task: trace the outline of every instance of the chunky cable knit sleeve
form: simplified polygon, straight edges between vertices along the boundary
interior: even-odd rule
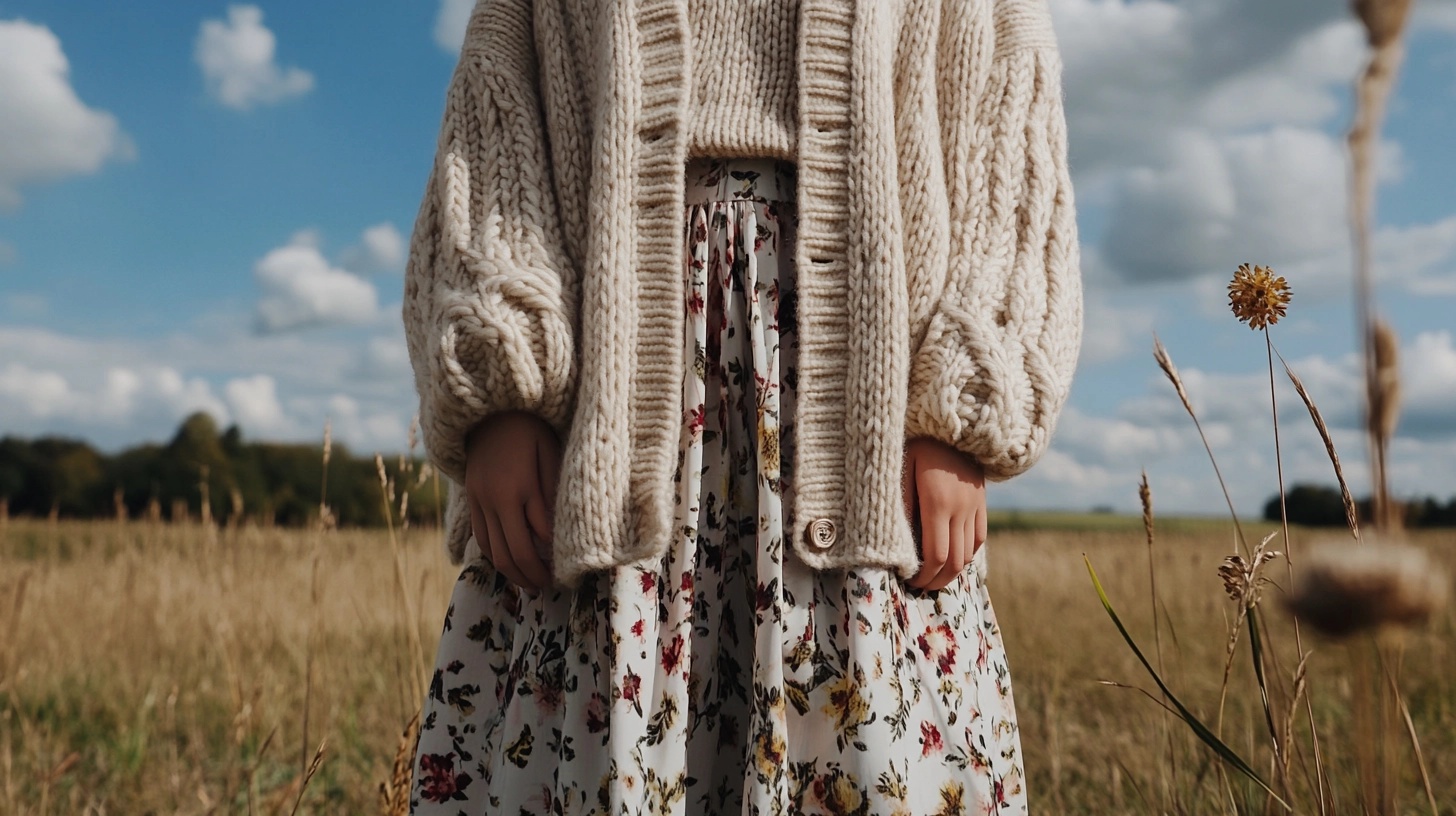
[[[930,317],[923,341],[912,352],[906,436],[931,436],[975,457],[991,480],[1004,480],[1028,470],[1045,452],[1071,385],[1082,334],[1082,293],[1073,193],[1067,163],[1066,128],[1061,93],[1061,64],[1045,0],[996,0],[993,37],[982,37],[962,55],[967,60],[990,60],[986,85],[974,88],[941,88],[945,106],[942,145],[950,207],[950,255],[944,292]]]
[[[575,392],[574,336],[579,280],[563,248],[538,81],[539,69],[525,3],[486,1],[477,6],[462,55],[450,83],[436,157],[414,228],[406,271],[403,311],[408,349],[418,393],[423,445],[435,465],[458,486],[464,476],[464,438],[471,428],[493,412],[518,408],[540,415],[565,436]],[[459,535],[452,535],[451,550],[460,549]],[[452,497],[453,510],[464,506]]]

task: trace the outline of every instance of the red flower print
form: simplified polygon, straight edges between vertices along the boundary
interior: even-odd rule
[[[705,411],[703,406],[699,405],[691,409],[689,417],[689,430],[692,437],[696,438],[701,435],[705,422]]]
[[[922,757],[927,757],[934,753],[941,751],[944,747],[942,736],[937,726],[929,721],[923,721],[921,728]]]
[[[695,314],[703,314],[705,306],[703,297],[698,291],[694,290],[688,295],[688,308],[690,313]]]
[[[640,574],[641,591],[645,594],[651,594],[656,590],[657,579],[656,575],[649,571],[641,569]]]
[[[641,682],[641,677],[638,675],[629,671],[629,672],[623,683],[622,692],[623,698],[634,703],[639,702],[639,698]]]
[[[681,582],[681,590],[684,592],[692,592],[694,585],[694,579],[692,571],[684,571]]]
[[[676,672],[681,664],[684,648],[684,638],[680,635],[676,635],[670,644],[662,649],[662,668],[670,674]]]
[[[593,693],[587,707],[586,720],[589,733],[595,734],[603,732],[608,726],[606,699],[599,693]]]
[[[925,658],[936,661],[939,671],[944,674],[952,672],[957,651],[956,635],[949,624],[943,623],[938,626],[929,628],[917,638],[917,644]]]
[[[631,626],[631,631],[633,635],[639,638],[643,637],[645,628],[645,620],[640,619]]]
[[[472,780],[469,775],[462,773],[456,774],[454,768],[454,752],[442,755],[436,754],[425,754],[420,758],[421,780],[421,796],[426,801],[442,803],[452,800],[462,800],[466,798],[463,793]]]

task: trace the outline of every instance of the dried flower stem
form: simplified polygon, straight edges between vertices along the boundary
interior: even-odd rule
[[[1354,120],[1347,138],[1352,160],[1350,216],[1355,252],[1355,269],[1357,322],[1362,342],[1367,393],[1366,412],[1377,529],[1387,530],[1392,515],[1388,508],[1388,491],[1384,466],[1385,443],[1380,432],[1382,416],[1391,414],[1390,406],[1383,405],[1378,354],[1381,339],[1377,323],[1372,316],[1375,303],[1372,279],[1371,225],[1373,220],[1376,151],[1387,102],[1403,58],[1404,46],[1402,36],[1412,0],[1354,0],[1354,10],[1365,28],[1371,56],[1356,84],[1356,102]]]
[[[1293,568],[1292,540],[1290,536],[1285,485],[1282,464],[1282,454],[1273,363],[1274,349],[1267,325],[1263,331],[1266,344],[1266,357],[1268,366],[1273,430],[1281,521],[1287,577],[1291,585],[1294,579]],[[1292,726],[1293,712],[1298,706],[1299,697],[1303,696],[1310,733],[1315,766],[1319,807],[1322,816],[1327,813],[1324,791],[1326,782],[1322,752],[1312,702],[1308,695],[1301,695],[1302,686],[1306,679],[1301,673],[1309,654],[1304,648],[1299,620],[1295,619],[1293,623],[1296,650],[1299,660],[1287,724]],[[1282,755],[1281,779],[1287,787],[1289,770],[1292,754],[1286,745]],[[1320,428],[1328,449],[1333,452],[1333,444],[1328,439],[1327,430]],[[1287,741],[1293,732],[1291,727],[1286,727],[1283,737]],[[1306,401],[1313,415],[1317,417],[1311,402]],[[1341,476],[1342,489],[1348,493]],[[1347,513],[1353,506],[1353,502],[1347,506]],[[1279,736],[1271,734],[1278,742]]]
[[[1275,353],[1279,358],[1284,366],[1286,373],[1308,410],[1325,446],[1341,490],[1348,528],[1357,543],[1361,541],[1357,507],[1347,483],[1340,460],[1329,430],[1319,410],[1300,379],[1276,349]]]
[[[1161,642],[1161,623],[1158,608],[1159,597],[1157,587],[1154,551],[1154,516],[1151,491],[1145,470],[1142,470],[1139,493],[1148,557],[1148,573],[1150,589],[1150,603],[1154,630],[1155,653],[1159,675],[1165,674],[1165,670]],[[1171,788],[1168,788],[1166,778],[1164,794],[1165,798],[1178,789],[1178,766],[1171,730],[1166,719],[1160,720],[1168,752],[1168,766],[1172,772]],[[1168,708],[1166,701],[1159,701],[1164,708]]]
[[[406,709],[412,710],[423,697],[423,690],[420,674],[424,662],[422,645],[420,641],[416,615],[413,608],[405,575],[403,548],[393,520],[393,504],[395,497],[395,486],[389,477],[381,455],[376,453],[375,459],[382,490],[382,504],[393,555],[399,602],[402,607],[406,630],[406,640],[413,660],[406,671],[411,702],[406,704]]]
[[[1172,383],[1186,411],[1192,419],[1209,457],[1225,499],[1234,524],[1239,545],[1248,556],[1252,557],[1230,494],[1208,440],[1184,387],[1175,365],[1166,349],[1155,333],[1154,338],[1154,357],[1160,367]]]

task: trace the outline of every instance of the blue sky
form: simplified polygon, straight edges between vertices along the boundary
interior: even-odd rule
[[[404,248],[434,148],[443,95],[469,2],[196,3],[0,0],[0,433],[80,435],[108,449],[167,436],[186,412],[204,408],[254,438],[317,439],[327,417],[339,437],[361,451],[396,450],[403,446],[415,400],[398,317]],[[1290,317],[1275,328],[1275,341],[1324,407],[1358,489],[1363,484],[1344,196],[1348,87],[1363,55],[1360,35],[1335,2],[1051,0],[1066,65],[1067,106],[1083,243],[1088,328],[1077,382],[1053,449],[1033,472],[992,490],[1000,506],[1133,507],[1139,469],[1147,467],[1161,508],[1216,513],[1217,489],[1195,434],[1148,353],[1156,330],[1184,372],[1242,509],[1253,512],[1274,488],[1262,339],[1227,316],[1223,286],[1240,262],[1270,264],[1295,287]],[[1396,447],[1396,487],[1405,493],[1456,495],[1456,159],[1448,147],[1456,127],[1456,0],[1423,0],[1385,136],[1378,217],[1379,305],[1402,337],[1407,409]],[[1288,478],[1330,481],[1328,462],[1291,391],[1282,392]]]

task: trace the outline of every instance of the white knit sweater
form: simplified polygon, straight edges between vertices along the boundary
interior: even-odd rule
[[[680,432],[684,166],[697,151],[790,152],[798,168],[797,317],[800,339],[791,547],[800,559],[818,569],[880,564],[910,577],[920,560],[900,491],[905,440],[933,436],[975,457],[994,481],[1021,474],[1045,452],[1072,381],[1082,330],[1081,282],[1057,51],[1045,0],[799,0],[794,39],[732,29],[733,16],[695,30],[720,32],[695,43],[689,8],[706,0],[479,0],[449,91],[439,145],[412,238],[403,309],[427,452],[450,482],[446,547],[457,564],[474,549],[462,490],[465,433],[495,410],[524,409],[543,415],[566,440],[554,518],[555,579],[571,587],[588,571],[661,557],[675,537],[673,476]],[[750,41],[795,49],[753,80],[763,87],[791,87],[792,106],[741,93],[695,105],[700,67]],[[767,110],[781,118],[757,129]]]

